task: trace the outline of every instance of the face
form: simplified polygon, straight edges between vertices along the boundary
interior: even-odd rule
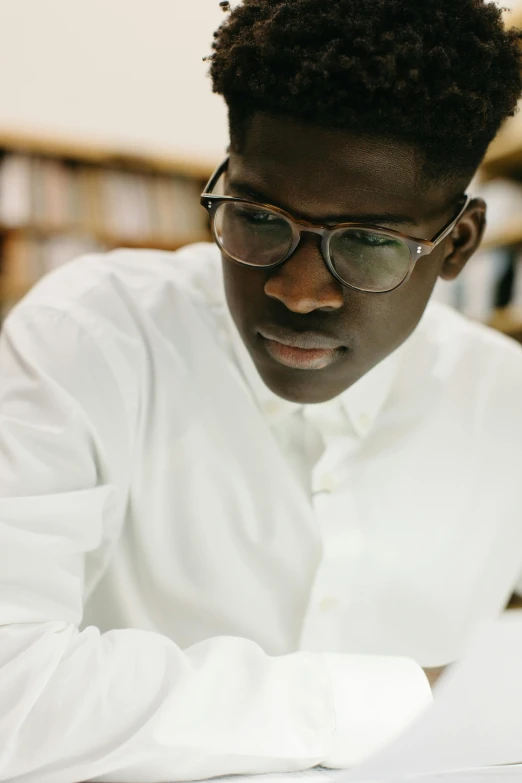
[[[323,259],[318,235],[304,234],[297,249],[283,265],[270,270],[241,266],[223,254],[223,270],[227,302],[235,323],[263,381],[277,396],[300,403],[316,403],[329,400],[343,392],[404,342],[417,326],[439,275],[447,280],[456,277],[480,242],[485,220],[485,203],[476,198],[450,236],[429,255],[419,259],[409,280],[401,287],[389,293],[364,293],[344,287],[329,271]],[[322,128],[284,118],[258,114],[251,119],[241,151],[231,153],[225,193],[267,203],[287,211],[295,218],[323,224],[359,221],[396,230],[419,239],[430,239],[456,215],[455,198],[459,186],[429,187],[420,181],[421,162],[414,148]],[[286,341],[303,340],[308,350],[282,345],[276,337]]]

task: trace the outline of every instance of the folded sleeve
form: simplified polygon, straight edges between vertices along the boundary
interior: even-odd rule
[[[79,630],[90,578],[88,566],[116,536],[123,514],[132,440],[130,421],[133,404],[128,382],[119,375],[124,361],[108,325],[95,324],[49,307],[15,307],[0,333],[0,780],[21,783],[75,783],[88,780],[127,783],[159,783],[198,779],[225,774],[301,770],[318,764],[348,766],[396,731],[427,700],[420,667],[383,658],[375,665],[362,657],[300,652],[271,657],[251,640],[226,636],[209,639],[183,650],[172,640],[149,631],[122,629],[102,633],[94,626]]]
[[[331,768],[346,768],[361,762],[398,736],[432,701],[431,687],[423,670],[416,662],[408,658],[367,655],[345,655],[337,653],[327,653],[326,657],[330,672],[334,697],[336,728],[334,744],[330,756],[322,765]]]

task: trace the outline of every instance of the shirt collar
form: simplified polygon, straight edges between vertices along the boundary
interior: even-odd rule
[[[356,433],[361,437],[365,437],[371,429],[380,411],[390,392],[398,370],[400,348],[387,357],[343,393],[329,402],[336,406],[340,405],[348,417]],[[271,426],[287,418],[297,411],[319,407],[316,405],[306,405],[289,401],[278,396],[269,389],[261,378],[234,322],[227,304],[225,303],[226,319],[234,353],[244,377],[260,409]]]

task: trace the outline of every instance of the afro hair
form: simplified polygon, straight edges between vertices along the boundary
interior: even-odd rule
[[[214,92],[223,95],[228,107],[232,149],[239,149],[248,120],[258,110],[328,127],[413,144],[423,155],[426,173],[445,178],[454,174],[472,176],[504,120],[515,113],[522,90],[522,30],[505,28],[499,7],[482,0],[325,0],[245,0],[231,11],[228,1],[220,4],[230,15],[214,34],[213,53],[208,57]]]

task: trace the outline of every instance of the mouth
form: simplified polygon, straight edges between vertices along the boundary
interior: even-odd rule
[[[311,332],[299,333],[286,330],[270,328],[258,331],[268,354],[281,365],[294,369],[311,370],[323,369],[335,362],[346,349],[334,340],[323,335]]]

